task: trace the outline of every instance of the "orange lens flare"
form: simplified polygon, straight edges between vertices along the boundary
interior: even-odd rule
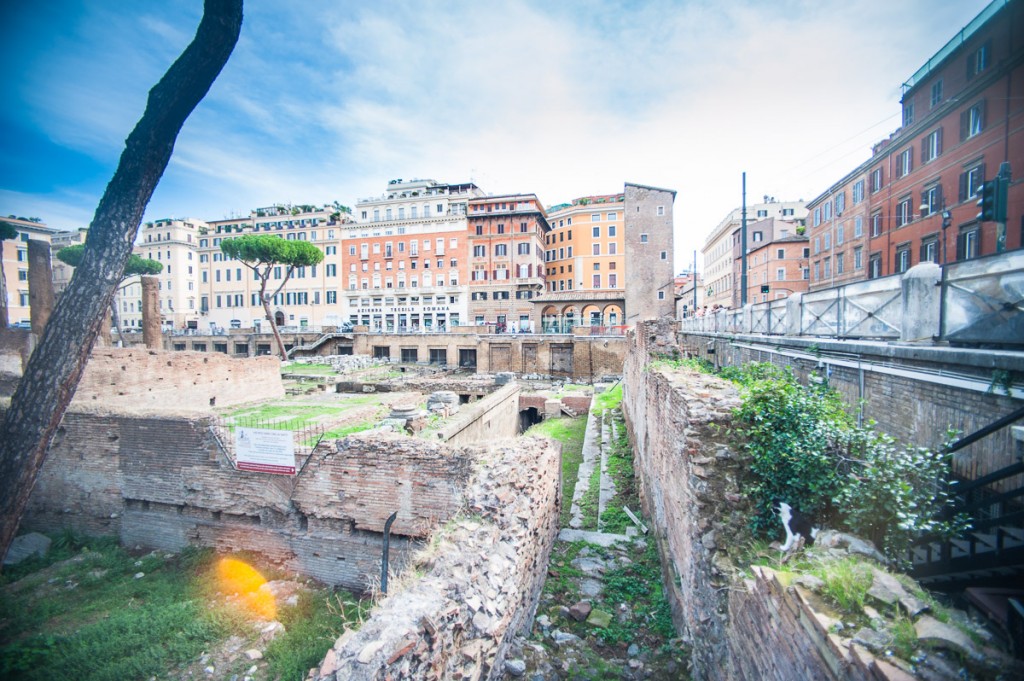
[[[243,561],[225,558],[220,561],[217,568],[220,587],[223,592],[238,595],[241,601],[252,614],[262,619],[273,620],[276,616],[276,604],[274,596],[266,586],[266,580],[257,570]]]

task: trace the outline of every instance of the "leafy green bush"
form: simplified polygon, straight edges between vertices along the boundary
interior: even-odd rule
[[[942,446],[937,452],[921,447],[899,448],[890,436],[869,429],[856,429],[849,438],[855,443],[852,451],[860,453],[834,499],[843,510],[846,523],[850,530],[875,542],[890,557],[899,557],[914,539],[923,534],[950,535],[966,528],[966,519],[958,517],[946,518],[945,512],[953,496],[948,483],[951,457]]]
[[[821,515],[826,513],[843,474],[836,451],[842,439],[842,431],[850,427],[850,418],[843,409],[842,401],[836,393],[818,385],[801,386],[790,371],[763,364],[750,366],[749,373],[740,377],[742,405],[735,411],[740,431],[747,439],[746,449],[751,456],[750,468],[757,481],[746,491],[754,500],[758,513],[752,521],[754,531],[779,530],[772,507],[772,499],[782,499],[806,513]]]

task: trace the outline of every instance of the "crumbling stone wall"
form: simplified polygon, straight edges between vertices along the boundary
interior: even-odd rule
[[[718,496],[720,488],[713,484],[714,478],[725,477],[730,455],[715,428],[729,424],[731,409],[739,404],[735,389],[719,379],[687,371],[661,371],[650,368],[651,354],[667,354],[675,346],[670,321],[639,324],[629,337],[630,347],[624,369],[623,411],[635,456],[635,467],[645,512],[650,519],[661,556],[673,619],[686,641],[691,644],[694,678],[729,679],[727,628],[728,581],[715,565],[717,534],[715,511],[728,502]]]
[[[97,348],[91,354],[73,401],[75,405],[95,404],[114,409],[176,409],[208,410],[210,406],[224,406],[267,399],[275,399],[285,396],[279,372],[280,362],[276,357],[267,357],[235,359],[219,353],[185,352],[170,353],[142,348]]]
[[[834,621],[817,609],[807,591],[796,585],[784,585],[772,570],[754,566],[752,577],[740,578],[730,559],[730,523],[746,521],[742,514],[728,513],[746,504],[740,492],[744,470],[726,439],[733,408],[740,403],[733,385],[703,373],[651,364],[652,356],[671,354],[671,324],[664,321],[638,325],[631,337],[624,373],[623,410],[635,456],[635,464],[642,500],[660,550],[674,622],[691,649],[693,679],[790,681],[794,679],[861,681],[911,678],[858,644],[829,632]]]
[[[328,583],[362,591],[379,571],[384,519],[398,510],[391,543],[393,563],[401,567],[413,547],[465,505],[466,486],[482,448],[458,448],[417,438],[366,432],[321,446],[308,459],[297,455],[298,476],[290,477],[235,470],[217,441],[208,418],[191,415],[98,414],[72,409],[65,417],[36,484],[23,523],[24,530],[57,531],[67,528],[93,533],[115,534],[127,545],[176,550],[191,544],[211,546],[223,551],[256,550],[285,567]]]
[[[551,550],[557,533],[560,503],[560,448],[550,440],[527,438],[481,450],[481,459],[491,463],[478,468],[466,492],[466,511],[431,537],[431,547],[415,558],[415,567],[426,572],[421,578],[401,577],[358,630],[342,635],[310,678],[318,680],[449,679],[502,679],[503,660],[511,639],[529,625],[537,606]]]

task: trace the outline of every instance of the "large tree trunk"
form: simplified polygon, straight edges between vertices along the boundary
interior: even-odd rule
[[[128,138],[117,169],[100,202],[90,226],[82,261],[59,301],[28,364],[7,411],[0,432],[0,559],[7,553],[55,430],[74,394],[103,319],[121,279],[146,206],[170,158],[177,135],[188,116],[206,94],[229,57],[238,39],[242,20],[242,0],[205,0],[204,14],[194,39],[149,94],[146,111]]]
[[[286,351],[270,307],[270,298],[261,292],[261,300],[262,300],[266,318],[269,323],[277,345],[283,362],[288,360]]]

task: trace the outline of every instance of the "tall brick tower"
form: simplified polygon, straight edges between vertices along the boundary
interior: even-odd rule
[[[676,191],[635,184],[625,183],[625,249],[626,257],[625,310],[626,324],[633,325],[640,321],[674,315],[673,220],[673,208]]]

